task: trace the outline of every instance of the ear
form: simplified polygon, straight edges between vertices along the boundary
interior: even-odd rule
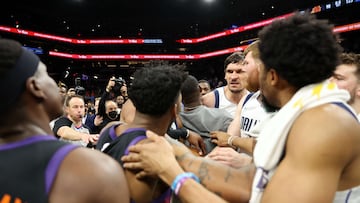
[[[178,104],[175,103],[173,106],[171,113],[171,114],[174,118],[177,117],[178,113]]]
[[[357,95],[355,96],[360,98],[360,84],[358,84],[356,88],[355,94]]]
[[[67,116],[69,113],[69,107],[64,105],[64,111],[66,114]]]
[[[45,95],[43,91],[36,78],[35,77],[31,77],[27,79],[26,84],[26,88],[29,93],[33,96],[38,99],[44,99],[45,97]]]
[[[268,77],[270,78],[268,78],[270,82],[271,85],[279,89],[289,88],[287,87],[289,87],[289,83],[285,80],[281,78],[275,69],[270,69],[268,72]]]
[[[267,79],[271,82],[269,83],[273,86],[276,86],[279,82],[280,79],[278,74],[277,74],[276,70],[272,69],[270,69],[267,74]]]

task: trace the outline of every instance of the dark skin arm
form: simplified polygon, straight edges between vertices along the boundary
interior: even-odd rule
[[[147,136],[152,142],[145,144],[138,144],[129,148],[135,157],[139,158],[140,161],[136,163],[128,163],[124,165],[126,168],[126,165],[138,165],[142,167],[146,173],[153,174],[157,174],[163,181],[169,185],[171,185],[177,176],[185,172],[184,171],[177,162],[173,154],[173,150],[172,146],[168,143],[164,137],[157,136],[156,134],[149,131],[147,131]],[[198,183],[194,180],[190,178],[185,180],[179,190],[178,195],[182,202],[192,202],[205,203],[212,202],[221,203],[226,202],[215,194],[209,191],[204,187]]]
[[[78,148],[73,151],[65,158],[60,167],[56,177],[50,194],[49,201],[53,203],[87,203],[116,202],[121,203],[130,201],[129,191],[123,170],[117,162],[108,156],[98,151],[85,148]]]
[[[235,169],[206,158],[195,156],[192,153],[186,146],[179,142],[171,139],[167,140],[172,144],[174,152],[165,154],[167,156],[174,156],[175,154],[176,159],[185,172],[192,172],[200,178],[201,184],[214,193],[230,202],[248,202],[250,198],[252,180],[255,173],[255,168],[253,164],[240,169]],[[122,160],[127,163],[123,167],[131,169],[143,169],[144,166],[141,163],[141,159],[138,151],[134,151],[137,153],[133,153],[128,156],[124,156]],[[136,175],[140,178],[154,173],[154,170],[143,170]],[[166,164],[163,161],[162,164]]]
[[[192,172],[196,174],[200,179],[202,184],[209,190],[215,193],[230,202],[248,202],[250,198],[251,188],[252,184],[252,180],[255,173],[255,166],[252,164],[249,165],[240,169],[236,169],[219,163],[210,159],[194,156],[185,146],[180,143],[172,142],[172,147],[173,145],[175,155],[178,162],[185,171]]]

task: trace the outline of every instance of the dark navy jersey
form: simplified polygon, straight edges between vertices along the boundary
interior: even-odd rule
[[[140,141],[146,138],[146,129],[142,128],[130,128],[126,130],[119,136],[116,135],[115,128],[120,124],[114,125],[104,130],[101,134],[97,144],[96,149],[100,150],[105,153],[116,159],[122,166],[121,156],[129,154],[128,147],[136,144]],[[170,202],[171,197],[172,193],[170,188],[167,188],[161,195],[152,201],[152,203],[166,203]],[[132,199],[131,201],[133,203],[135,202]]]
[[[100,150],[107,154],[108,154],[114,158],[122,165],[121,157],[126,154],[127,154],[127,150],[129,146],[134,145],[141,140],[145,139],[146,137],[146,130],[143,128],[131,128],[124,131],[121,136],[117,136],[115,132],[115,128],[119,125],[115,125],[108,128],[104,131],[101,134],[96,146],[96,149]]]
[[[0,202],[10,202],[45,203],[49,201],[49,193],[51,189],[59,168],[66,155],[78,146],[57,140],[53,135],[44,136],[44,135],[30,137],[21,141],[0,145],[0,158],[1,162],[0,167]]]

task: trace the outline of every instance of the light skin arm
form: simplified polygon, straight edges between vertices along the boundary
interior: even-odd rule
[[[78,132],[71,128],[67,126],[63,126],[59,128],[57,132],[57,135],[64,139],[71,140],[82,140],[87,143],[88,143],[90,139],[90,135],[86,133],[84,133]]]
[[[241,135],[241,116],[244,100],[245,100],[247,96],[246,95],[241,98],[241,99],[237,107],[237,108],[234,120],[231,122],[228,128],[227,133],[219,131],[214,131],[210,133],[210,134],[212,138],[212,142],[222,147],[234,147],[239,148],[243,151],[247,153],[252,155],[253,150],[256,140],[252,138],[242,138]],[[228,141],[231,135],[235,137],[232,140],[232,146],[229,146]]]
[[[177,175],[185,172],[183,170],[177,162],[173,153],[173,149],[171,145],[167,142],[165,138],[158,136],[150,131],[147,131],[147,136],[153,142],[145,144],[139,144],[131,147],[129,151],[136,153],[137,158],[142,161],[135,163],[126,163],[123,167],[128,167],[129,165],[136,164],[140,165],[147,173],[156,174],[166,183],[169,185],[171,185]],[[180,189],[179,194],[180,199],[184,202],[197,202],[201,203],[216,202],[227,202],[217,196],[204,188],[203,186],[192,179],[187,179],[184,183]]]
[[[201,103],[206,106],[210,108],[214,108],[215,106],[215,95],[213,91],[211,92],[210,92],[206,94],[201,97]]]
[[[232,202],[248,202],[250,198],[250,194],[251,190],[252,182],[255,172],[255,167],[252,163],[246,166],[239,169],[235,169],[226,165],[217,162],[207,158],[199,157],[194,156],[187,148],[180,143],[173,143],[174,151],[177,159],[182,168],[186,171],[195,173],[200,179],[202,184],[209,190],[215,193],[226,200]]]
[[[244,101],[244,100],[246,97],[246,95],[244,95],[241,99],[237,107],[234,119],[233,120],[228,127],[227,132],[227,134],[240,137],[241,135],[241,114]]]
[[[232,146],[229,146],[228,141],[231,135],[228,134],[224,132],[218,131],[213,131],[209,133],[212,139],[211,141],[221,147],[234,147],[239,148],[243,151],[247,153],[252,155],[254,146],[255,146],[256,142],[257,141],[253,138],[249,138],[234,136],[232,139],[232,143],[231,141]]]
[[[60,167],[54,182],[50,195],[49,202],[56,203],[90,203],[88,202],[97,203],[108,202],[121,203],[130,201],[129,193],[126,180],[124,176],[123,170],[115,160],[108,156],[98,151],[84,148],[78,148],[73,151],[65,158]]]
[[[351,119],[347,112],[340,112],[338,107],[328,107],[331,105],[325,105],[307,111],[298,117],[291,129],[289,133],[286,145],[286,154],[264,192],[263,203],[272,202],[282,203],[285,202],[332,202],[336,191],[341,188],[342,182],[342,176],[354,157],[354,145],[359,146],[355,141],[354,137],[358,137],[353,129],[357,124],[354,118]],[[326,124],[326,128],[321,124]]]
[[[245,166],[251,163],[253,158],[248,155],[243,153],[239,153],[233,149],[229,147],[215,147],[206,157],[219,162],[226,165],[230,166],[234,168],[240,168]]]

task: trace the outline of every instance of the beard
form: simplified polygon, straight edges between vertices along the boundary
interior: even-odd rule
[[[273,105],[269,103],[265,96],[262,93],[261,95],[261,99],[262,105],[265,110],[265,111],[270,113],[278,111],[280,108]]]

